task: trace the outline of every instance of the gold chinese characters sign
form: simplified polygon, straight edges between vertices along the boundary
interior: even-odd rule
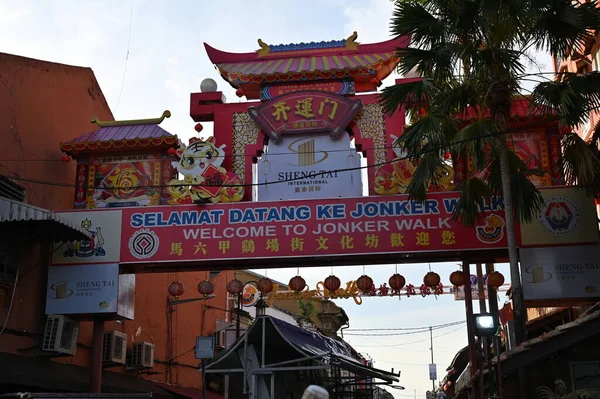
[[[276,97],[256,107],[249,107],[248,113],[267,135],[276,142],[280,142],[283,134],[290,133],[328,132],[334,140],[338,140],[345,131],[347,126],[362,108],[362,102],[358,100],[353,100],[337,94],[313,90],[290,93]]]

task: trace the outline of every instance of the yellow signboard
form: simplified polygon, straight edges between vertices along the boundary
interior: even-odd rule
[[[600,235],[598,229],[598,219],[593,198],[587,196],[583,190],[573,187],[563,187],[565,188],[542,189],[541,192],[544,198],[544,203],[538,215],[531,223],[521,223],[521,247],[545,246],[590,243],[600,242]]]

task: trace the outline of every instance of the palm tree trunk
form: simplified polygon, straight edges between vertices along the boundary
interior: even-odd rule
[[[508,252],[510,267],[511,284],[514,318],[515,337],[516,345],[520,345],[526,338],[526,318],[518,257],[515,229],[515,223],[512,194],[511,183],[508,155],[508,150],[504,140],[500,140],[500,169],[502,181],[503,199],[505,210],[506,228]]]

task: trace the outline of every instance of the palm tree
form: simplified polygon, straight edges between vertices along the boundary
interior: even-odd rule
[[[398,50],[400,61],[398,71],[404,74],[414,71],[424,78],[385,88],[380,101],[389,115],[404,107],[412,115],[410,123],[397,142],[417,166],[407,190],[412,199],[423,201],[430,184],[435,184],[446,171],[440,154],[450,150],[453,157],[468,156],[480,172],[469,177],[458,188],[460,198],[454,217],[470,227],[481,217],[480,201],[491,196],[502,196],[504,202],[517,343],[525,340],[525,313],[518,260],[514,220],[526,222],[533,220],[543,202],[541,194],[528,178],[544,172],[530,169],[507,145],[507,134],[511,134],[510,115],[514,101],[521,98],[524,85],[527,81],[536,80],[536,87],[528,95],[531,111],[543,115],[546,123],[555,121],[563,127],[573,127],[585,120],[590,110],[600,106],[600,73],[573,74],[565,73],[555,80],[552,73],[526,74],[529,51],[544,51],[564,56],[594,36],[594,30],[600,29],[600,11],[595,0],[580,3],[567,0],[397,0],[391,23],[393,36],[412,36],[409,48]],[[573,133],[562,135],[563,157],[561,162],[567,177],[591,193],[600,193],[600,163],[597,150]],[[467,114],[478,118],[468,125],[463,122]]]

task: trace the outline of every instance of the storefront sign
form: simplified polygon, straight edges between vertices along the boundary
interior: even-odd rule
[[[487,218],[474,228],[467,228],[452,221],[452,212],[459,197],[454,193],[431,194],[425,203],[410,201],[407,196],[318,200],[248,203],[123,209],[121,263],[160,262],[193,262],[232,259],[273,259],[307,257],[345,256],[359,254],[369,254],[469,250],[496,248],[504,248],[506,244],[503,212],[499,200],[484,205],[489,211]]]
[[[258,197],[259,201],[316,198],[360,197],[362,193],[360,162],[360,156],[350,145],[350,138],[346,133],[338,141],[334,141],[327,135],[323,134],[319,135],[292,135],[283,137],[279,144],[270,143],[267,151],[260,159],[258,165]]]
[[[497,199],[481,204],[488,216],[473,228],[468,228],[452,220],[452,213],[458,200],[458,193],[432,193],[424,203],[410,201],[407,196],[371,197],[320,200],[226,203],[215,204],[125,208],[118,211],[96,210],[60,213],[96,221],[102,225],[116,215],[120,216],[121,230],[112,229],[113,234],[104,234],[105,255],[121,263],[179,262],[194,262],[198,263],[221,260],[260,259],[278,261],[282,258],[345,256],[360,254],[387,254],[467,250],[483,250],[506,247],[504,216],[501,200]],[[75,263],[75,259],[64,255],[66,246],[62,245],[54,251],[53,264]],[[120,242],[120,259],[115,259],[111,248],[118,248]],[[120,212],[105,219],[104,212]],[[88,258],[80,257],[84,264]]]
[[[595,243],[600,241],[597,216],[593,198],[587,198],[583,190],[574,188],[542,189],[541,191],[545,201],[537,218],[530,223],[521,224],[521,247],[527,247]]]
[[[273,142],[280,142],[284,133],[328,132],[335,141],[347,133],[345,129],[362,107],[362,101],[354,100],[335,94],[321,91],[311,90],[286,94],[272,99],[256,107],[248,107],[248,113],[268,136]]]
[[[600,261],[598,257],[600,250],[600,245],[586,245],[582,246],[565,246],[550,248],[529,248],[520,250],[521,268],[524,296],[525,300],[554,300],[587,298],[587,300],[600,297]]]
[[[470,275],[471,284],[472,300],[476,300],[480,299],[478,284],[478,279],[476,275]],[[454,288],[454,296],[455,300],[465,300],[465,286],[459,286]],[[483,295],[486,300],[488,298],[487,283],[487,275],[484,275],[484,291]]]
[[[119,264],[103,264],[101,265],[69,266],[54,266],[49,268],[48,277],[46,308],[46,314],[111,314],[109,313],[133,319],[134,275],[119,275]]]
[[[269,100],[275,97],[294,92],[297,92],[303,90],[315,90],[333,93],[343,95],[351,95],[355,94],[355,82],[351,79],[346,80],[320,81],[295,83],[273,84],[267,84],[261,87],[260,94],[260,100]]]

